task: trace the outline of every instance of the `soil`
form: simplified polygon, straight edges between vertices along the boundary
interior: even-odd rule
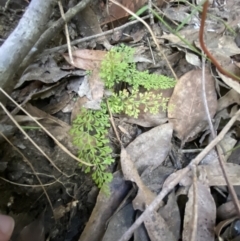
[[[98,190],[94,186],[90,177],[82,172],[77,162],[70,157],[61,150],[54,143],[45,133],[40,130],[31,129],[26,131],[42,150],[54,161],[55,165],[61,169],[62,173],[59,173],[45,157],[18,131],[12,136],[11,141],[14,145],[20,149],[25,158],[24,158],[9,144],[5,142],[0,144],[0,177],[0,191],[1,195],[0,202],[0,212],[14,217],[16,225],[12,238],[13,241],[18,240],[17,237],[21,231],[25,226],[30,224],[44,212],[43,224],[45,231],[46,237],[50,237],[52,241],[72,240],[73,241],[78,239],[89,217],[94,206]],[[10,34],[20,20],[27,2],[25,1],[11,1],[7,11],[2,10],[7,1],[0,1],[0,45]],[[48,200],[34,173],[26,161],[26,159],[31,163],[43,184],[50,184],[44,187],[53,207],[52,211]],[[32,240],[37,240],[39,234],[32,232]],[[53,209],[56,220],[53,219]],[[63,173],[71,177],[66,177]],[[90,191],[91,196],[87,196]]]

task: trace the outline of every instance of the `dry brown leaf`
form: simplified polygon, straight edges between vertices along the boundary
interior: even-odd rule
[[[131,153],[131,158],[135,166],[140,174],[149,166],[156,167],[160,165],[165,159],[171,149],[172,128],[172,124],[167,123],[160,126],[154,128],[149,131],[144,133],[137,137],[134,141],[130,143],[126,149],[128,153]]]
[[[174,107],[168,112],[169,122],[173,124],[173,128],[176,133],[177,137],[182,140],[183,143],[192,139],[207,126],[207,118],[205,112],[204,104],[202,98],[202,86],[201,88],[202,70],[192,70],[184,75],[180,78],[176,85],[172,96],[168,104]],[[214,80],[209,70],[207,68],[205,74],[206,91],[207,101],[211,117],[215,115],[217,107],[217,96],[216,96]]]
[[[231,224],[238,219],[238,217],[234,217],[223,221],[219,223],[218,224],[215,229],[215,232],[218,238],[218,240],[235,240],[235,241],[239,240],[239,238],[233,239],[231,238],[233,238],[231,234],[233,234],[233,230],[232,230],[228,228],[225,227],[227,227]],[[225,230],[224,233],[221,231]],[[224,235],[224,239],[223,237]]]
[[[126,11],[121,8],[113,3],[109,1],[107,2],[109,3],[108,8],[106,5],[105,8],[102,10],[105,10],[105,16],[107,17],[103,17],[101,20],[101,25],[107,24],[107,23],[116,21],[117,20],[128,17],[129,15]],[[133,12],[135,12],[138,10],[147,3],[147,0],[137,0],[133,1],[123,0],[117,0],[117,2],[118,2]],[[156,3],[159,7],[163,5],[164,2],[168,2],[167,1],[159,0],[157,0]]]
[[[176,240],[179,240],[180,238],[181,220],[180,213],[175,194],[175,191],[172,191],[167,197],[167,201],[166,205],[160,208],[159,211],[159,212],[164,219],[168,227],[168,228],[174,236]]]
[[[77,26],[76,26],[83,37],[85,37],[95,35],[103,32],[102,31],[98,19],[98,13],[94,11],[94,8],[98,7],[93,5],[91,6],[89,5],[80,13],[76,19],[77,23]],[[111,46],[106,37],[107,36],[103,36],[95,39],[92,41],[99,43],[99,44],[103,44],[106,48],[106,49],[110,49],[110,45]],[[96,44],[97,43],[95,43],[94,48]],[[92,44],[91,47],[93,47]]]
[[[79,49],[72,52],[74,64],[73,64],[74,67],[86,70],[95,70],[95,69],[100,67],[101,62],[104,58],[107,52],[105,51],[97,50]],[[64,53],[63,56],[69,64],[72,64],[69,57],[68,53]]]
[[[43,111],[44,111],[50,114],[54,114],[58,112],[63,109],[63,108],[67,106],[68,102],[69,103],[73,96],[72,94],[68,94],[67,92],[63,92],[62,95],[55,99],[59,100],[55,103],[51,103],[43,107]]]
[[[210,192],[210,188],[198,181],[196,182],[197,189],[197,195],[198,196],[194,197],[193,185],[189,190],[188,199],[185,210],[184,222],[183,237],[183,241],[187,241],[191,240],[192,229],[195,229],[196,233],[196,241],[214,241],[214,230],[216,214],[216,206],[213,198]],[[197,227],[193,227],[193,221],[194,215],[197,215]],[[197,202],[198,208],[196,213],[193,212],[193,206],[195,205],[194,198]]]
[[[99,74],[101,61],[103,60],[107,52],[106,51],[94,50],[88,50],[86,49],[82,50],[77,50],[73,52],[74,61],[74,65],[75,67],[93,71],[89,74],[91,75],[85,76],[84,83],[88,83],[85,89],[81,93],[82,96],[86,95],[87,99],[89,100],[84,103],[84,107],[87,108],[92,109],[96,109],[94,110],[100,109],[100,105],[104,90],[104,85],[100,78]],[[70,64],[70,60],[68,54],[64,54],[64,56]],[[83,84],[82,86],[79,88],[82,88]]]
[[[148,215],[144,222],[149,235],[151,241],[177,241],[172,232],[170,231],[168,226],[164,219],[155,211],[152,211],[149,216]]]
[[[175,169],[172,167],[168,167],[161,165],[160,165],[157,167],[149,166],[145,169],[141,175],[141,178],[145,185],[153,192],[157,194],[161,191],[163,184],[168,176],[174,172],[175,172]]]
[[[212,186],[225,186],[227,185],[224,177],[222,173],[222,170],[220,166],[215,164],[216,165],[199,165],[197,169],[199,173],[199,178],[201,178],[203,176],[207,176],[209,185]],[[240,172],[240,167],[238,164],[230,163],[226,163],[225,166],[229,181],[234,186],[240,185],[240,178],[239,180]]]
[[[45,61],[41,60],[36,63],[32,64],[26,69],[18,83],[15,87],[16,88],[20,87],[25,81],[28,81],[37,80],[47,84],[54,83],[58,82],[61,79],[67,76],[74,75],[82,76],[85,75],[85,72],[80,70],[74,71],[66,71],[61,69],[53,58],[49,58]]]
[[[231,105],[235,103],[238,103],[236,104],[240,105],[240,96],[239,92],[238,92],[233,89],[232,89],[228,92],[222,97],[218,100],[218,107],[217,112],[218,112]]]
[[[217,71],[219,75],[226,84],[231,87],[240,94],[240,82],[237,81],[222,74],[217,70]],[[240,69],[237,70],[239,71],[228,71],[230,72],[236,75],[236,76],[240,76]],[[237,74],[235,73],[238,72]]]
[[[132,224],[134,222],[135,216],[135,211],[133,208],[131,203],[129,203],[116,213],[114,214],[112,218],[111,218],[106,231],[102,240],[100,241],[108,241],[119,240],[122,236],[128,229]]]
[[[233,201],[228,201],[230,202],[227,202],[218,207],[217,212],[217,216],[219,220],[224,220],[232,218],[238,215],[237,212],[236,207]],[[239,203],[240,205],[240,201],[239,199]]]
[[[108,196],[102,189],[98,196],[96,204],[91,215],[87,224],[86,225],[84,230],[79,239],[79,241],[93,241],[102,240],[105,231],[106,223],[113,214],[122,201],[125,197],[130,189],[130,185],[129,185],[124,181],[120,172],[116,172],[112,181],[109,185],[110,190],[110,194]]]
[[[65,122],[53,116],[52,116],[45,112],[32,105],[29,103],[28,102],[25,106],[25,110],[29,112],[28,113],[34,117],[36,117],[48,120],[53,124],[54,122],[55,126],[59,126],[58,125],[62,128],[67,132],[69,131],[71,127]]]
[[[44,217],[45,209],[44,212],[41,214],[40,214],[38,218],[23,228],[18,237],[16,240],[19,241],[33,241],[31,240],[40,241],[44,241],[45,239],[45,234],[44,221]]]
[[[187,23],[185,24],[194,25],[200,25],[200,22],[198,17],[193,15],[192,13],[191,15],[188,13],[189,9],[184,5],[180,5],[182,6],[171,7],[170,9],[170,7],[163,10],[164,14],[167,18],[181,23],[187,19],[188,19]]]
[[[220,56],[227,58],[234,55],[240,54],[240,47],[239,49],[234,41],[234,36],[225,35],[216,37],[216,35],[211,38],[208,37],[208,33],[206,36],[207,37],[206,44],[207,47],[210,52],[215,58],[218,62],[220,60],[219,57]],[[198,41],[195,43],[197,47],[198,47],[201,49],[199,42]]]
[[[145,210],[146,205],[149,205],[154,199],[156,195],[155,194],[151,192],[149,188],[145,186],[141,179],[133,162],[130,156],[124,148],[122,148],[121,153],[121,165],[125,180],[128,180],[135,183],[138,187],[138,191],[137,195],[133,201],[133,206],[135,210],[137,209],[143,211]]]

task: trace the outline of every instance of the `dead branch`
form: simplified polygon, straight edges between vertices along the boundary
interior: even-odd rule
[[[32,0],[29,6],[20,21],[18,25],[8,38],[3,44],[0,49],[0,54],[1,58],[0,65],[0,87],[4,89],[9,93],[14,87],[16,83],[17,79],[13,78],[15,74],[23,60],[37,41],[43,32],[46,25],[49,20],[50,15],[52,11],[52,7],[54,6],[54,0],[45,1],[39,0]],[[0,101],[4,104],[7,99],[0,93]]]

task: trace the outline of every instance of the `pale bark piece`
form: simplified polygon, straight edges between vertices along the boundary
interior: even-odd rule
[[[160,165],[165,159],[171,149],[172,128],[172,124],[167,123],[160,126],[154,128],[149,131],[142,134],[136,138],[133,142],[129,144],[127,148],[126,147],[127,152],[131,154],[131,158],[133,162],[139,173],[141,173],[145,168],[149,166],[156,167]]]
[[[89,220],[84,230],[79,239],[79,241],[91,241],[102,240],[106,227],[106,223],[116,210],[130,189],[130,185],[129,185],[124,181],[120,172],[116,172],[111,183],[109,184],[110,190],[110,194],[108,195],[103,191],[101,190],[98,196],[97,201]]]
[[[192,70],[184,75],[180,78],[176,85],[172,96],[169,102],[169,105],[174,106],[169,111],[168,115],[169,119],[169,122],[173,124],[173,128],[176,133],[177,137],[184,143],[193,139],[207,126],[207,119],[203,102],[201,81],[202,81],[202,70]],[[217,107],[217,98],[216,94],[215,89],[214,79],[208,69],[206,69],[205,74],[205,85],[207,101],[211,117],[215,115]]]
[[[186,205],[185,212],[184,220],[183,241],[187,241],[191,240],[191,236],[194,228],[196,233],[196,237],[195,241],[214,241],[215,236],[214,234],[214,230],[216,215],[216,206],[213,198],[210,192],[209,187],[197,181],[196,186],[197,186],[196,197],[194,197],[195,193],[194,194],[193,184],[190,188],[188,197],[189,199]],[[196,200],[198,206],[197,213],[193,212],[194,208],[193,207],[195,204],[194,200]],[[196,227],[193,227],[193,220],[196,214],[197,216],[197,222]]]

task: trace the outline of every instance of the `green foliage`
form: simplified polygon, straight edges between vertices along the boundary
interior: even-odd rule
[[[115,160],[111,157],[112,149],[108,146],[109,142],[107,136],[110,125],[107,112],[106,104],[102,102],[101,110],[94,111],[83,108],[81,112],[73,122],[72,129],[71,127],[70,133],[74,135],[73,144],[79,148],[78,157],[94,165],[91,170],[91,167],[84,167],[86,173],[92,172],[92,177],[96,184],[100,187],[105,183],[109,183],[112,178],[112,174],[107,171],[107,167]]]
[[[162,98],[162,94],[154,94],[151,92],[147,92],[141,93],[137,90],[133,89],[132,93],[130,94],[125,88],[124,90],[119,92],[118,94],[114,93],[108,100],[110,109],[112,113],[121,114],[119,113],[124,113],[135,118],[137,118],[139,114],[140,110],[140,106],[144,106],[144,112],[149,112],[152,114],[156,114],[159,112],[159,108],[162,107],[163,110],[166,110],[167,106],[168,98]]]
[[[121,46],[111,49],[105,58],[102,62],[101,67],[100,76],[104,81],[106,88],[113,88],[115,84],[122,82],[123,83],[127,83],[135,89],[137,89],[141,86],[148,90],[153,89],[166,89],[174,87],[176,83],[174,79],[167,77],[163,75],[151,74],[147,71],[142,72],[137,70],[136,65],[133,61],[134,49],[124,45],[119,45]]]
[[[107,89],[111,89],[113,93],[108,99],[109,107],[111,112],[116,114],[120,113],[124,113],[130,116],[137,118],[140,111],[140,106],[147,113],[158,114],[160,106],[163,110],[167,109],[168,98],[163,98],[161,94],[155,94],[149,91],[142,93],[139,91],[139,87],[143,87],[147,90],[154,89],[165,89],[173,87],[175,85],[175,81],[168,77],[162,75],[150,74],[146,71],[141,72],[137,70],[136,65],[133,61],[134,49],[123,45],[112,49],[111,49],[106,56],[101,65],[100,75]],[[101,110],[88,110],[83,108],[81,112],[74,121],[71,130],[73,137],[73,143],[77,146],[79,150],[78,154],[79,158],[94,165],[93,167],[84,167],[86,173],[91,172],[93,179],[98,186],[107,189],[105,184],[109,183],[112,179],[112,174],[108,170],[108,166],[114,162],[114,160],[111,155],[112,151],[109,145],[108,130],[110,126],[108,112],[106,103],[102,102],[101,106]],[[114,90],[115,84],[123,83],[132,89],[131,93],[125,89],[116,92]]]

